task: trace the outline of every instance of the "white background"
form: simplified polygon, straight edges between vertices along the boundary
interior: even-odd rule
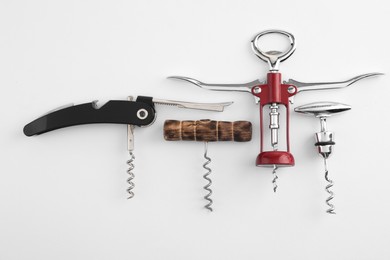
[[[319,130],[318,119],[291,113],[291,147],[296,160],[296,167],[279,170],[279,192],[273,194],[270,169],[255,167],[254,161],[259,149],[258,108],[249,94],[205,91],[192,85],[164,79],[171,74],[190,76],[209,82],[247,82],[264,76],[268,67],[251,52],[250,41],[256,33],[273,27],[293,32],[298,42],[297,51],[280,66],[285,79],[292,78],[302,81],[318,81],[341,80],[367,72],[389,72],[389,4],[385,1],[142,1],[51,1],[3,0],[0,4],[0,50],[1,122],[0,151],[1,155],[0,192],[0,259],[302,259],[390,259],[390,202],[388,157],[389,139],[389,81],[387,76],[364,80],[346,89],[299,94],[293,107],[316,101],[334,101],[350,104],[354,109],[329,120],[329,129],[335,132],[337,145],[329,162],[330,176],[335,182],[334,190],[337,215],[326,215],[323,165],[313,146],[313,133]],[[235,101],[223,114],[157,106],[158,118],[153,126],[135,129],[136,179],[135,197],[130,201],[126,200],[126,127],[119,125],[87,125],[60,130],[39,136],[27,138],[21,131],[24,125],[49,110],[71,102],[87,102],[97,99],[125,99],[129,95],[148,95],[156,97],[203,102]],[[249,120],[254,123],[254,137],[251,143],[209,143],[209,154],[212,159],[214,212],[203,209],[203,143],[165,142],[162,136],[162,126],[165,119],[202,119]]]

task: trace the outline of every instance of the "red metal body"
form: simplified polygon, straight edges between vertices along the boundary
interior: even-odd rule
[[[295,163],[293,155],[290,153],[289,134],[289,98],[297,93],[297,89],[296,86],[287,84],[282,84],[281,77],[281,73],[267,73],[267,84],[254,86],[252,89],[252,94],[260,99],[260,154],[257,156],[256,163],[257,166],[271,166],[275,165],[280,166],[294,166]],[[276,103],[279,105],[284,105],[286,108],[286,135],[287,151],[263,151],[263,135],[264,131],[263,126],[263,106],[273,104],[271,103]]]

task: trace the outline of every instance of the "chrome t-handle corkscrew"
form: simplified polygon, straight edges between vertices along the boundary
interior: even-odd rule
[[[211,142],[227,141],[244,142],[250,141],[252,137],[252,124],[248,121],[237,121],[233,122],[223,121],[217,121],[206,119],[193,121],[191,120],[178,121],[180,120],[166,120],[164,124],[164,139],[168,141],[193,141],[204,142],[205,147],[203,156],[205,160],[203,167],[206,172],[203,174],[203,178],[206,182],[206,185],[202,188],[207,192],[203,198],[207,201],[204,207],[210,211],[213,211],[212,187],[212,182],[211,177],[212,171],[209,165],[212,161],[208,154],[208,143]]]
[[[315,137],[316,141],[315,145],[317,148],[319,154],[323,157],[324,161],[325,175],[325,180],[329,183],[325,188],[329,196],[326,200],[327,207],[329,207],[326,212],[330,214],[335,214],[335,206],[329,202],[334,198],[334,194],[331,189],[334,184],[332,180],[328,177],[329,173],[328,171],[327,160],[332,153],[333,147],[335,145],[334,138],[334,133],[327,130],[326,119],[334,114],[350,110],[351,106],[339,103],[331,102],[315,102],[317,103],[312,103],[295,108],[295,112],[307,114],[312,115],[320,119],[321,128],[320,132],[315,133]]]

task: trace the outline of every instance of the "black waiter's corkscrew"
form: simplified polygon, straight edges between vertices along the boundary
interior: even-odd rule
[[[155,104],[169,105],[184,108],[222,112],[226,106],[230,105],[234,102],[214,103],[199,103],[156,99],[151,97],[139,96],[135,99],[131,96],[126,100],[111,100],[101,105],[96,101],[63,107],[53,110],[31,122],[24,127],[23,131],[26,136],[30,136],[42,134],[51,131],[72,126],[102,123],[124,124],[128,126],[128,149],[130,158],[127,162],[129,167],[127,171],[129,177],[127,181],[129,185],[127,191],[129,195],[128,198],[132,198],[134,195],[133,189],[135,185],[133,181],[134,177],[133,168],[134,170],[134,161],[135,157],[133,153],[134,147],[134,126],[151,126],[155,121],[156,117]]]

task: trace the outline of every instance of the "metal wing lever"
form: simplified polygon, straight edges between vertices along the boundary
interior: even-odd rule
[[[243,92],[247,92],[251,93],[251,91],[254,86],[263,84],[266,82],[257,79],[251,82],[240,84],[208,84],[192,78],[180,76],[171,76],[167,78],[170,79],[174,79],[183,80],[193,84],[201,88],[217,91],[232,91]]]
[[[309,83],[305,83],[297,81],[293,79],[290,79],[287,81],[282,82],[285,84],[289,84],[293,85],[297,87],[297,93],[302,92],[300,91],[318,90],[331,89],[335,89],[347,87],[360,80],[366,78],[375,76],[384,75],[383,73],[366,73],[368,74],[363,74],[352,78],[348,80],[336,82],[331,82]]]
[[[316,82],[310,83],[300,82],[293,79],[286,80],[282,82],[285,84],[293,85],[297,87],[297,93],[304,91],[316,90],[335,89],[347,87],[351,85],[360,80],[371,77],[377,76],[384,75],[383,73],[366,73],[368,74],[363,74],[344,81],[332,82]],[[266,81],[264,79],[263,81],[258,79],[247,83],[237,84],[213,84],[205,83],[193,78],[180,76],[171,76],[167,79],[174,79],[183,80],[193,84],[201,88],[210,90],[219,91],[226,91],[247,92],[251,93],[253,87],[259,85],[266,84]]]

